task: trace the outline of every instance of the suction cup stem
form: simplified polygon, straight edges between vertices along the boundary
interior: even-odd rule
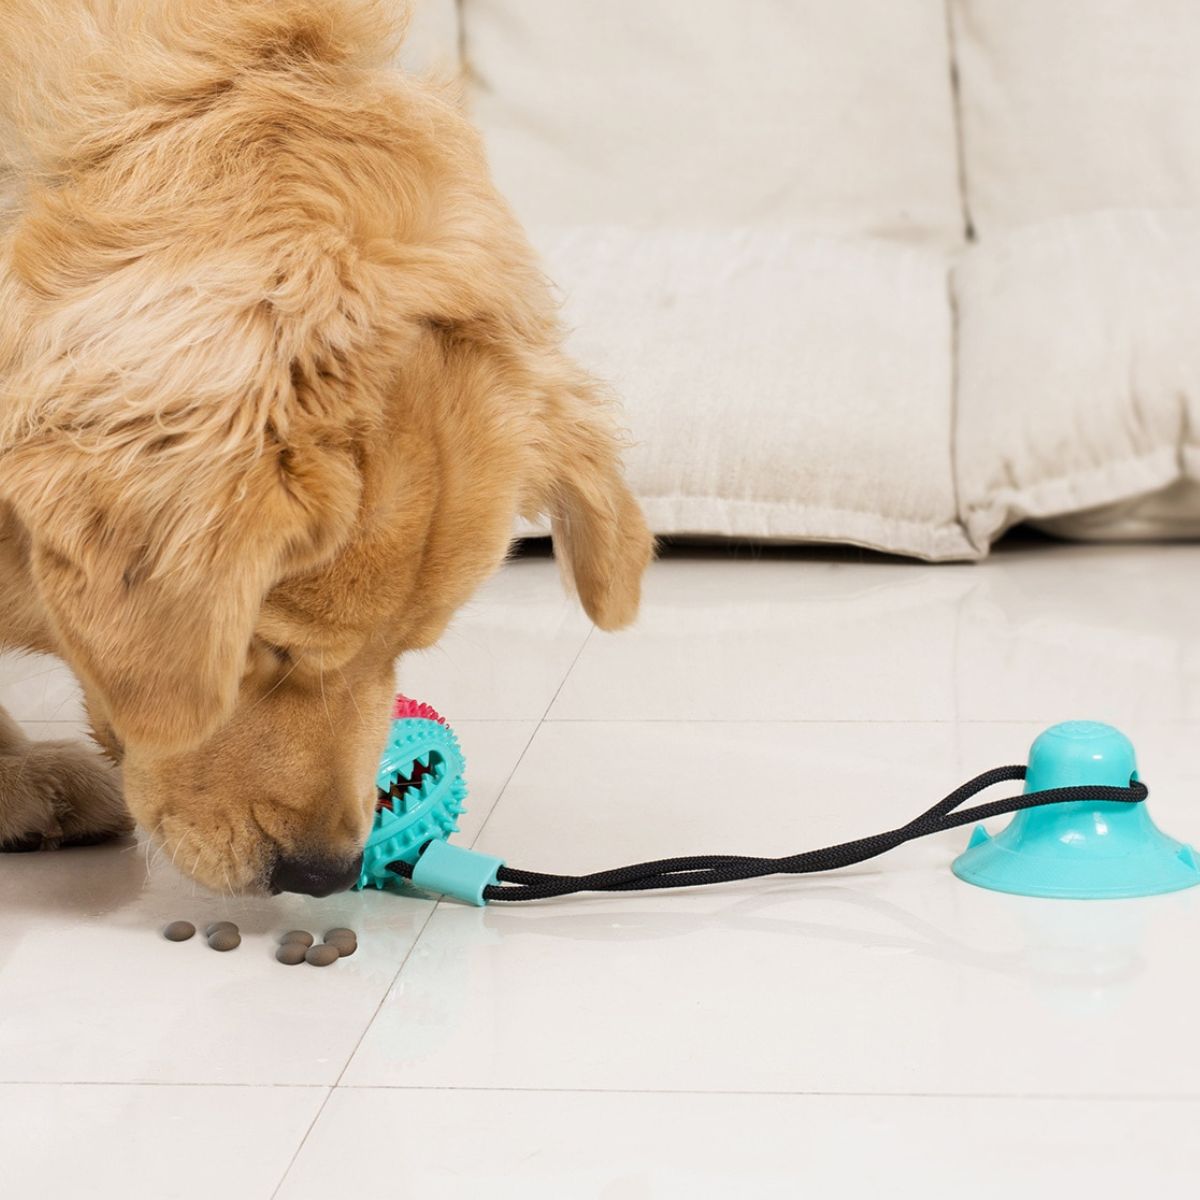
[[[1072,802],[1025,810],[1016,814],[1008,826],[993,838],[980,826],[974,830],[967,849],[951,865],[959,879],[990,890],[1040,897],[1087,899],[1136,897],[1180,890],[1200,883],[1200,860],[1191,848],[1167,836],[1155,826],[1144,803]],[[1071,721],[1048,728],[1034,742],[1029,753],[1025,792],[1087,784],[1125,787],[1136,774],[1135,752],[1128,738],[1110,725],[1086,721]]]

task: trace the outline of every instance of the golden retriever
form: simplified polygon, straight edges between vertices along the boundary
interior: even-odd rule
[[[620,473],[619,444],[597,387],[563,352],[555,305],[522,233],[492,186],[480,144],[452,90],[386,68],[393,47],[379,6],[366,0],[4,0],[0,5],[0,192],[0,644],[61,654],[82,682],[94,737],[121,766],[123,802],[115,769],[70,744],[30,744],[7,718],[0,722],[0,841],[14,848],[91,841],[128,830],[131,814],[186,872],[217,890],[331,892],[356,879],[398,655],[434,643],[457,608],[505,558],[517,514],[545,513],[587,613],[606,630],[633,619],[652,540]]]

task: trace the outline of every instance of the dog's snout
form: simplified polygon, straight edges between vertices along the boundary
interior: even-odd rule
[[[359,879],[363,858],[361,852],[352,860],[309,857],[297,858],[279,857],[271,873],[269,885],[273,893],[290,892],[320,897],[347,890]]]

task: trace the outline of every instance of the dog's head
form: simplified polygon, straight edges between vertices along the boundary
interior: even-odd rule
[[[524,391],[530,378],[504,380],[491,350],[431,329],[415,334],[401,377],[381,400],[380,418],[355,432],[305,433],[302,423],[272,444],[213,462],[163,449],[125,459],[51,438],[8,455],[5,488],[29,531],[29,569],[60,651],[81,678],[97,738],[123,763],[127,801],[134,815],[184,871],[216,889],[327,892],[351,883],[373,812],[373,775],[384,739],[397,657],[434,643],[462,601],[504,560],[516,515],[547,509],[582,602],[600,626],[615,629],[633,617],[651,539],[620,477],[611,440],[590,401],[573,393],[546,394],[528,414],[508,408],[503,387]]]
[[[56,646],[82,679],[96,736],[122,761],[129,808],[179,867],[215,889],[327,892],[351,883],[373,811],[375,766],[385,734],[396,657],[432,643],[471,591],[503,560],[517,514],[547,513],[585,608],[606,629],[632,620],[651,539],[620,475],[616,442],[589,382],[561,353],[553,309],[521,236],[490,186],[476,138],[448,100],[432,91],[313,68],[311,45],[299,38],[299,65],[277,55],[229,83],[220,62],[189,61],[169,102],[101,124],[56,186],[36,192],[0,250],[0,378],[9,406],[0,413],[0,494],[28,531],[28,568]]]

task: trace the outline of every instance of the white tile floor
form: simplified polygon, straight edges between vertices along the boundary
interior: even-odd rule
[[[947,871],[966,834],[953,832],[835,876],[481,910],[381,894],[230,902],[202,894],[135,846],[0,858],[0,1195],[292,1200],[342,1194],[450,1197],[952,1196],[1194,1194],[1198,1179],[1200,892],[1109,904],[1025,900],[967,888]],[[402,685],[451,717],[467,752],[474,807],[464,836],[519,866],[573,871],[672,853],[730,850],[783,853],[893,826],[976,770],[1020,758],[1042,724],[1082,715],[1115,722],[1135,738],[1157,821],[1182,839],[1200,842],[1200,638],[1194,632],[1200,547],[1072,547],[1025,541],[974,567],[928,567],[854,555],[675,552],[651,571],[641,625],[617,637],[588,631],[545,558],[518,559],[487,587],[439,649],[403,666]],[[65,672],[50,661],[0,657],[0,699],[32,730],[60,733],[78,721],[78,700]],[[284,970],[271,959],[271,936],[288,927],[357,926],[362,950],[330,971]],[[247,941],[227,957],[156,936],[167,919],[238,919]]]

